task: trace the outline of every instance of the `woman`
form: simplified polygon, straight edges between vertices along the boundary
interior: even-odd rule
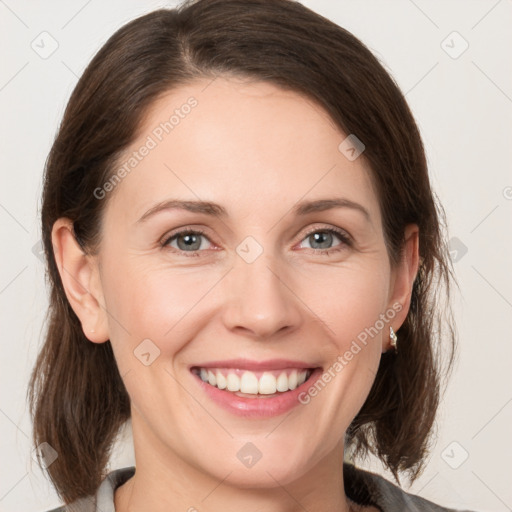
[[[159,10],[134,20],[115,33],[92,60],[72,94],[47,162],[42,213],[43,238],[52,289],[47,339],[33,371],[29,390],[35,440],[55,488],[69,510],[135,511],[150,510],[337,510],[341,511],[450,510],[400,489],[399,472],[414,480],[423,468],[439,401],[441,377],[450,371],[456,341],[449,313],[444,323],[439,296],[450,291],[451,270],[441,227],[442,209],[433,198],[420,134],[402,93],[371,52],[350,33],[293,0],[198,0],[174,10]],[[105,473],[113,441],[127,419],[132,423],[136,466]],[[352,464],[370,451],[379,457],[394,475],[398,485]],[[443,371],[438,355],[440,338],[447,343],[450,356]]]

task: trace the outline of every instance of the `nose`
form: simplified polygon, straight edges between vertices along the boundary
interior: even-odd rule
[[[233,268],[223,281],[225,297],[222,316],[226,328],[239,334],[257,339],[267,339],[285,332],[289,333],[299,328],[302,321],[301,306],[302,302],[293,291],[293,279],[290,273],[283,268],[284,263],[279,264],[270,254],[264,251],[254,262],[248,263],[241,258],[237,258]]]

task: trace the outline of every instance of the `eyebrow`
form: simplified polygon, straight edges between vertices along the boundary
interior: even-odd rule
[[[143,222],[152,216],[162,211],[176,209],[184,210],[195,213],[199,213],[221,218],[228,217],[227,209],[216,203],[207,201],[197,201],[170,199],[158,203],[147,211],[138,219],[137,223]],[[292,210],[293,215],[304,216],[311,213],[324,211],[336,208],[348,208],[353,209],[362,213],[367,221],[371,222],[370,214],[366,208],[360,204],[345,198],[336,198],[332,199],[322,199],[311,201],[303,201],[295,205]]]

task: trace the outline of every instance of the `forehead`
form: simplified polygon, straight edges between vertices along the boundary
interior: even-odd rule
[[[316,103],[297,92],[282,89],[270,83],[218,77],[214,80],[198,80],[168,92],[156,100],[147,111],[139,129],[137,138],[120,158],[116,168],[126,168],[125,176],[117,186],[111,202],[129,204],[135,215],[166,197],[209,200],[229,205],[237,203],[238,214],[247,215],[268,210],[269,205],[282,209],[287,205],[291,206],[302,198],[312,198],[339,195],[363,202],[377,216],[376,201],[369,169],[363,157],[350,162],[338,147],[347,136],[341,132],[324,109]]]

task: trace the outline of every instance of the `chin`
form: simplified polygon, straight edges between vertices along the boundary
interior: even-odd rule
[[[255,462],[246,466],[243,462],[240,462],[235,454],[234,460],[223,458],[224,463],[221,470],[217,465],[212,472],[217,480],[221,480],[225,479],[225,483],[244,489],[254,489],[277,488],[295,481],[303,475],[308,470],[308,465],[306,461],[293,461],[278,449],[267,457],[262,453],[261,458]]]

